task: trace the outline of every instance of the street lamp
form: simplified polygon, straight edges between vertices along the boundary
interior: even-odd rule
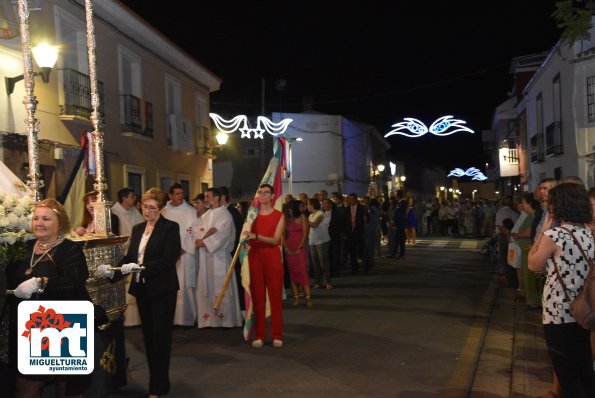
[[[51,46],[46,43],[44,43],[30,49],[40,70],[32,75],[37,76],[41,76],[44,83],[48,83],[51,71],[57,61],[58,53],[57,47]],[[5,77],[5,83],[8,96],[13,93],[15,85],[17,82],[24,79],[24,75],[20,75],[15,77]]]
[[[385,165],[383,164],[379,164],[377,165],[377,169],[381,174],[385,169]]]
[[[472,192],[472,201],[475,201],[475,194],[477,193],[477,189],[474,189]]]
[[[229,135],[226,133],[220,131],[216,136],[217,143],[221,146],[225,145],[227,142],[229,138]]]

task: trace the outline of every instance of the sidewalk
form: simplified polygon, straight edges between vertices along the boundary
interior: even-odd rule
[[[473,379],[470,397],[477,398],[491,398],[502,397],[521,398],[538,397],[547,393],[551,389],[552,375],[551,363],[543,335],[543,328],[541,324],[541,310],[527,310],[522,299],[517,299],[515,289],[498,285],[495,278],[487,294],[492,293],[494,298],[479,355],[477,369]]]

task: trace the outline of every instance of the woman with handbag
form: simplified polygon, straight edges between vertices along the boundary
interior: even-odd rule
[[[595,397],[595,376],[591,359],[590,332],[579,325],[571,314],[570,309],[572,301],[582,289],[590,266],[585,256],[592,260],[595,256],[595,245],[592,233],[585,224],[591,222],[591,208],[585,188],[577,184],[563,183],[549,191],[549,214],[529,254],[529,270],[536,272],[545,268],[547,275],[543,297],[543,314],[544,334],[554,369],[560,381],[562,397],[582,398]],[[560,226],[551,228],[554,223]]]

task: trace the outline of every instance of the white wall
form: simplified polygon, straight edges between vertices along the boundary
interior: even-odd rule
[[[292,191],[294,195],[304,192],[310,195],[322,189],[332,192],[338,190],[338,184],[343,180],[343,160],[341,126],[341,116],[318,114],[272,113],[273,122],[278,122],[283,119],[289,118],[293,119],[286,132],[290,136],[295,138],[299,137],[304,140],[300,142],[295,141],[292,145],[293,178]],[[283,179],[283,189],[285,193],[289,193],[289,179]]]

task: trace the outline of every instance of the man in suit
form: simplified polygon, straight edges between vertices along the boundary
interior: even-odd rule
[[[366,210],[364,206],[358,203],[358,196],[354,193],[350,193],[347,198],[347,205],[344,215],[344,222],[347,248],[349,253],[352,273],[356,273],[358,270],[358,256],[363,260],[365,273],[369,271],[369,264],[367,260],[364,235],[366,219]]]
[[[243,219],[238,209],[234,206],[230,206],[230,198],[231,198],[229,189],[225,185],[218,188],[221,195],[220,200],[220,206],[226,208],[231,214],[235,230],[234,246],[231,255],[233,257],[238,246],[243,225]],[[235,265],[235,273],[240,306],[241,311],[245,311],[245,304],[244,289],[241,282],[241,262],[237,261]]]
[[[397,202],[397,207],[394,213],[393,218],[394,225],[396,229],[396,238],[397,250],[396,250],[399,254],[397,258],[404,258],[405,254],[405,249],[406,235],[405,230],[406,226],[407,202],[404,197],[404,194],[402,190],[397,190],[396,194]]]

